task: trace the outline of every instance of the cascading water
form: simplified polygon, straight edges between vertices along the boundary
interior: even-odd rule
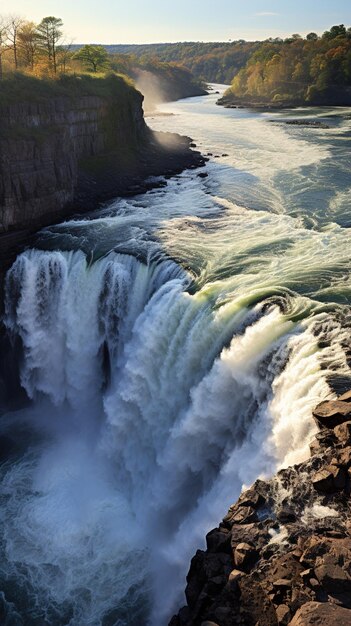
[[[20,255],[7,275],[5,323],[10,334],[20,337],[24,355],[20,364],[21,382],[32,402],[27,408],[1,416],[1,432],[14,441],[12,452],[0,468],[2,503],[0,514],[0,575],[6,623],[33,626],[163,626],[181,602],[189,560],[197,547],[202,547],[205,533],[216,524],[246,483],[305,457],[314,427],[310,410],[321,399],[332,394],[332,382],[350,375],[347,359],[348,327],[348,272],[345,229],[337,223],[311,231],[299,216],[238,206],[229,192],[224,194],[222,165],[212,166],[213,188],[191,173],[169,182],[167,190],[157,190],[137,199],[118,202],[87,221],[77,220],[43,232],[36,248]],[[311,145],[300,167],[308,167],[320,157]],[[271,202],[275,203],[277,182],[272,180]]]

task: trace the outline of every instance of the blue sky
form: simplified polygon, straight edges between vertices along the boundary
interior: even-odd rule
[[[296,32],[303,34],[311,31],[322,32],[331,25],[343,23],[351,27],[351,0],[245,0],[142,0],[34,0],[1,0],[0,14],[15,13],[38,22],[41,17],[49,15],[60,16],[63,20],[68,38],[78,43],[141,43],[190,40],[195,41],[224,41],[241,38],[249,40],[266,38],[270,36],[287,36]]]

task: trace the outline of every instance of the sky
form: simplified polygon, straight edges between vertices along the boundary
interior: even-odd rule
[[[37,23],[44,16],[52,15],[62,18],[67,39],[79,43],[142,43],[188,41],[226,41],[238,39],[254,40],[280,36],[284,37],[296,33],[304,35],[311,31],[321,33],[332,25],[342,23],[351,27],[351,0],[172,0],[34,0],[0,0],[0,14],[18,14]]]

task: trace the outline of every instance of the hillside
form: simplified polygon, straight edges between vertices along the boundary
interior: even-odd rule
[[[351,31],[342,25],[333,27],[321,37],[311,33],[304,39],[297,35],[283,41],[264,41],[249,59],[245,67],[235,74],[230,88],[219,103],[224,105],[241,104],[255,105],[269,103],[277,106],[302,105],[351,105]]]
[[[152,63],[159,62],[179,64],[189,69],[196,79],[209,82],[214,82],[226,84],[230,83],[235,73],[244,67],[251,54],[259,47],[259,42],[235,41],[237,42],[192,42],[128,45],[108,45],[104,46],[110,55],[123,55],[131,58],[140,63]]]

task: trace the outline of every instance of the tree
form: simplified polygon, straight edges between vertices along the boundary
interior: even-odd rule
[[[13,51],[15,68],[17,71],[18,65],[18,39],[20,31],[24,23],[23,19],[17,15],[13,15],[9,17],[8,28],[8,40]]]
[[[43,54],[47,56],[49,68],[52,69],[55,75],[57,71],[57,46],[63,34],[62,31],[63,23],[61,19],[53,16],[49,16],[44,18],[43,18],[37,28],[37,33],[39,46]]]
[[[75,56],[72,50],[73,42],[72,40],[70,43],[63,43],[57,47],[57,63],[62,74],[66,74],[67,66],[71,60]]]
[[[319,37],[318,36],[316,33],[312,32],[311,32],[307,34],[306,39],[306,40],[311,41],[317,41]]]
[[[81,61],[87,69],[95,73],[100,69],[102,70],[107,68],[109,66],[108,55],[107,51],[103,46],[99,45],[84,45],[74,56],[74,58]]]
[[[341,36],[345,37],[347,32],[345,27],[344,24],[340,24],[342,25],[336,25],[332,26],[330,30],[323,33],[323,38],[331,40],[339,36]]]
[[[21,27],[18,33],[18,45],[22,62],[33,71],[36,57],[38,53],[39,45],[37,33],[37,26],[32,22],[24,22]]]
[[[10,49],[10,44],[8,38],[9,25],[9,21],[4,18],[0,16],[0,81],[3,77],[3,56],[6,51]]]

